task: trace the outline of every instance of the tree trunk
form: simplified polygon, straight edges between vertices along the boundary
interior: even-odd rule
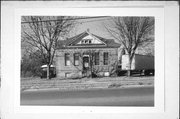
[[[92,71],[93,67],[92,61],[93,59],[92,58],[92,54],[91,52],[90,61],[90,73],[91,71],[90,75],[92,79],[93,77],[93,69]]]
[[[50,78],[50,66],[51,65],[47,64],[47,80],[51,79]]]
[[[127,76],[130,77],[131,75],[131,70],[128,70],[127,72]]]
[[[128,55],[128,66],[129,64],[128,68],[127,75],[129,78],[131,75],[131,66],[132,58],[131,60],[130,55]]]

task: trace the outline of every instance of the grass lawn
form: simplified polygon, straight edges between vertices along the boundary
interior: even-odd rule
[[[112,88],[132,86],[145,86],[143,85],[153,86],[154,84],[154,76],[138,76],[132,77],[122,76],[120,77],[108,77],[94,78],[90,78],[72,79],[63,79],[53,78],[49,80],[36,77],[26,78],[21,78],[21,90],[34,89],[44,89],[51,88],[68,89],[74,89],[72,90],[78,89],[103,88]]]

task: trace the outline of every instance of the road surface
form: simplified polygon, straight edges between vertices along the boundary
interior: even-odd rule
[[[21,105],[33,105],[40,106],[38,105],[51,106],[154,106],[154,87],[137,87],[135,88],[128,88],[108,89],[99,89],[75,91],[62,91],[56,90],[36,91],[27,91],[21,92]]]

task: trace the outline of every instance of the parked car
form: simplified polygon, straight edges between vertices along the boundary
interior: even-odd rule
[[[39,77],[43,78],[46,78],[47,76],[47,65],[42,65],[41,68],[41,76]],[[51,65],[50,68],[50,72],[49,76],[50,74],[50,78],[52,78],[56,77],[56,73],[55,66]]]

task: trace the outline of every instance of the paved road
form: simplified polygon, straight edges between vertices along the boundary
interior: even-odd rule
[[[21,93],[21,105],[49,105],[54,106],[52,105],[61,106],[65,106],[63,105],[70,106],[153,106],[154,104],[154,87],[141,87],[137,88],[138,87],[134,88],[108,89],[89,90],[82,91],[61,91],[57,90],[45,91],[25,91]]]

